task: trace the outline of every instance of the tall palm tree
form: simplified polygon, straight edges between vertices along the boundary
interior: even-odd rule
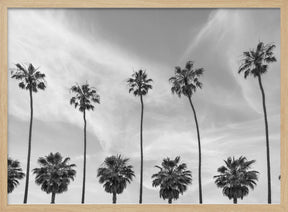
[[[188,99],[194,115],[194,118],[196,126],[198,143],[199,160],[198,161],[198,174],[199,194],[199,203],[202,204],[202,193],[201,172],[201,149],[200,134],[196,112],[194,106],[192,102],[192,96],[196,91],[198,88],[202,88],[202,84],[199,80],[199,78],[203,73],[204,69],[202,68],[194,68],[194,64],[193,61],[188,61],[184,69],[182,69],[179,66],[175,67],[175,75],[169,79],[169,81],[172,85],[171,90],[173,94],[177,94],[180,98],[182,94],[183,95],[187,97]]]
[[[22,171],[22,169],[20,165],[20,162],[16,160],[12,160],[11,158],[8,158],[8,184],[7,189],[9,194],[10,193],[19,185],[19,180],[23,179],[25,175]]]
[[[83,179],[82,192],[82,196],[81,203],[83,204],[85,201],[85,192],[86,172],[86,124],[87,126],[86,119],[86,111],[92,110],[93,112],[94,108],[94,107],[93,103],[97,103],[100,104],[100,97],[97,93],[96,89],[92,87],[91,88],[87,82],[85,84],[81,85],[76,84],[71,87],[71,92],[75,93],[75,97],[74,95],[70,100],[70,104],[75,106],[75,108],[79,108],[79,111],[83,113],[84,127],[84,152],[83,173]]]
[[[29,91],[30,99],[30,125],[29,129],[28,148],[27,162],[26,175],[26,180],[24,198],[24,204],[28,203],[27,202],[28,195],[29,179],[30,167],[31,145],[32,135],[33,113],[33,92],[38,92],[38,90],[44,90],[46,87],[45,74],[42,73],[30,63],[27,67],[18,63],[17,65],[16,63],[16,69],[11,71],[11,77],[17,79],[15,80],[19,80],[19,84],[18,84],[21,89],[24,89]]]
[[[154,166],[160,169],[158,173],[152,175],[152,179],[153,179],[152,185],[155,187],[160,186],[160,198],[167,199],[168,199],[168,203],[171,204],[173,199],[176,200],[178,199],[180,194],[182,194],[187,190],[187,186],[192,183],[192,178],[191,171],[187,169],[187,165],[184,163],[179,164],[180,162],[180,158],[179,156],[172,160],[169,158],[163,159],[162,166]]]
[[[267,114],[266,110],[265,95],[264,89],[262,83],[262,77],[261,79],[262,74],[266,73],[268,69],[268,64],[269,64],[276,61],[273,51],[276,46],[272,44],[266,44],[266,46],[263,42],[259,42],[256,48],[245,52],[243,54],[243,58],[242,62],[238,71],[238,73],[240,73],[244,72],[244,76],[245,80],[248,76],[252,76],[258,79],[258,81],[262,96],[262,100],[264,116],[265,127],[266,143],[267,167],[268,194],[268,202],[270,205],[272,201],[271,192],[271,184],[270,161],[269,138],[268,125]]]
[[[116,155],[118,156],[111,156],[106,158],[103,164],[103,166],[98,169],[97,177],[99,177],[99,183],[104,184],[103,186],[106,192],[114,194],[113,195],[112,200],[113,204],[116,204],[117,198],[117,194],[121,194],[127,186],[127,183],[131,183],[132,179],[135,175],[134,174],[133,168],[132,166],[127,164],[129,160],[128,158],[124,158],[120,155]]]
[[[255,163],[255,160],[248,161],[245,157],[242,156],[237,159],[229,157],[225,162],[225,166],[218,168],[219,175],[214,176],[216,185],[220,188],[222,188],[223,195],[227,196],[229,199],[233,199],[233,203],[237,205],[237,199],[239,198],[243,199],[243,197],[249,195],[249,188],[253,190],[256,185],[256,181],[258,180],[258,175],[257,177],[258,172],[253,170],[252,171],[248,171],[253,163]]]
[[[59,152],[55,153],[55,154],[51,153],[47,156],[38,158],[38,162],[41,167],[33,169],[33,173],[37,175],[35,179],[36,184],[41,185],[41,189],[48,194],[52,193],[51,198],[51,204],[55,204],[55,196],[68,190],[68,186],[72,180],[73,182],[76,172],[73,168],[77,165],[73,164],[68,164],[70,158],[68,157],[64,159]]]
[[[140,186],[139,199],[139,203],[142,204],[143,181],[143,137],[142,132],[143,134],[143,115],[144,111],[143,96],[144,96],[148,93],[149,89],[152,89],[151,81],[153,80],[148,78],[146,72],[140,69],[139,71],[133,73],[131,79],[130,77],[127,81],[129,88],[129,93],[132,92],[135,96],[139,96],[140,97],[141,107],[141,112],[140,131],[140,153],[141,157],[140,176]]]

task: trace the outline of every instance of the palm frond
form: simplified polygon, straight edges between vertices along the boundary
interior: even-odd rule
[[[153,85],[149,84],[153,82],[153,80],[151,79],[146,78],[148,77],[145,71],[141,69],[138,71],[133,73],[131,77],[132,78],[127,79],[127,81],[126,81],[129,88],[129,93],[131,93],[131,92],[136,96],[143,96],[147,94],[149,90],[151,90]]]
[[[181,159],[178,155],[174,160],[172,160],[168,157],[163,159],[161,166],[154,166],[160,170],[156,173],[152,175],[152,186],[155,187],[160,187],[159,196],[164,199],[178,199],[180,194],[182,194],[187,190],[187,186],[192,183],[192,175],[190,170],[187,170],[187,165],[184,163],[179,164]]]
[[[203,68],[199,68],[195,69],[194,67],[194,63],[192,61],[188,61],[184,69],[181,69],[181,67],[177,66],[175,68],[174,76],[170,77],[169,79],[169,83],[172,84],[171,90],[172,94],[177,94],[179,98],[182,95],[189,97],[191,97],[192,94],[196,92],[197,88],[202,88],[202,84],[199,80],[198,77],[202,76],[204,71],[204,69]]]
[[[253,170],[254,171],[249,171],[251,165],[255,163],[255,160],[248,161],[245,156],[241,156],[237,159],[229,157],[225,161],[224,159],[225,165],[218,168],[217,172],[221,173],[213,177],[215,179],[215,183],[217,187],[222,188],[222,193],[230,199],[235,198],[241,198],[241,199],[249,193],[249,188],[253,190],[256,185],[256,181],[258,181],[258,172]]]
[[[75,108],[79,108],[80,113],[81,112],[83,112],[86,110],[94,110],[94,104],[92,103],[96,103],[100,104],[100,96],[97,92],[96,88],[92,87],[86,82],[85,84],[81,85],[80,85],[77,83],[70,88],[70,91],[75,94],[72,98],[71,96],[70,103],[72,106],[73,104]]]
[[[133,166],[126,164],[129,162],[129,158],[125,158],[120,155],[106,157],[102,166],[102,167],[98,168],[97,175],[99,179],[99,183],[103,184],[103,186],[106,192],[111,193],[114,191],[118,194],[122,193],[127,186],[127,184],[131,183],[132,180],[135,175],[133,170]]]
[[[27,66],[17,63],[16,65],[15,63],[16,69],[12,69],[11,74],[11,78],[14,78],[19,81],[19,84],[18,84],[21,89],[24,89],[29,90],[33,92],[38,92],[38,90],[44,90],[46,87],[46,83],[47,85],[45,78],[45,74],[42,73],[35,68],[31,63]]]
[[[256,49],[254,49],[247,51],[243,52],[243,57],[241,61],[241,64],[239,68],[238,73],[244,72],[244,78],[246,78],[250,75],[257,77],[262,74],[266,73],[268,69],[268,63],[272,63],[277,61],[275,56],[274,55],[273,50],[277,47],[273,44],[266,44],[266,46],[263,42],[259,42],[257,45]]]
[[[19,180],[23,179],[25,175],[23,172],[19,161],[8,158],[7,164],[8,174],[7,179],[8,177],[7,188],[8,193],[11,193],[19,184]]]
[[[47,156],[38,158],[38,162],[41,168],[35,168],[31,171],[36,175],[35,180],[36,184],[41,186],[41,190],[45,191],[48,194],[52,192],[57,193],[62,193],[68,190],[68,186],[72,180],[73,182],[76,175],[76,170],[72,169],[77,165],[73,164],[69,164],[68,161],[71,159],[68,157],[63,159],[62,155],[58,152],[56,153],[51,153]]]

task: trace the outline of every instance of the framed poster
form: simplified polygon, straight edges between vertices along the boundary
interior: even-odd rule
[[[287,85],[287,3],[281,0],[272,2],[210,1],[165,1],[69,1],[6,1],[1,1],[1,46],[0,99],[1,171],[0,183],[1,199],[1,211],[149,211],[209,211],[287,211],[287,144],[287,132]]]

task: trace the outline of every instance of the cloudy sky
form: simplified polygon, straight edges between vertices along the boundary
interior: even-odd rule
[[[140,101],[129,93],[125,80],[136,70],[143,68],[154,81],[152,90],[144,99],[145,108],[144,117],[144,180],[143,203],[167,203],[159,198],[158,189],[151,186],[151,175],[158,170],[153,166],[160,164],[163,158],[180,156],[192,172],[193,182],[186,193],[174,203],[199,203],[197,169],[198,159],[196,130],[192,112],[187,99],[171,95],[168,78],[173,75],[175,65],[183,66],[187,60],[194,60],[196,67],[203,67],[205,71],[202,80],[204,87],[192,97],[199,121],[202,146],[202,167],[203,199],[204,203],[231,203],[214,184],[213,178],[217,169],[228,156],[245,156],[250,160],[255,159],[256,163],[253,168],[260,172],[258,187],[238,203],[267,203],[266,154],[261,96],[258,83],[254,78],[245,80],[237,71],[243,51],[254,48],[259,40],[268,43],[272,42],[277,46],[275,53],[278,61],[270,66],[269,71],[262,79],[266,94],[271,153],[272,200],[274,204],[280,202],[280,182],[278,178],[280,171],[280,10],[276,9],[87,9],[8,9],[8,60],[9,68],[13,68],[16,63],[32,63],[47,75],[47,89],[34,95],[34,119],[32,143],[31,168],[37,167],[37,158],[58,151],[64,156],[71,156],[71,162],[77,164],[77,178],[69,185],[69,191],[56,197],[56,203],[80,203],[81,195],[83,152],[83,123],[82,114],[69,105],[70,96],[69,89],[75,82],[82,83],[87,81],[98,90],[101,97],[101,104],[96,106],[94,111],[87,114],[87,127],[88,133],[86,203],[111,203],[112,198],[97,181],[96,172],[106,156],[121,154],[129,158],[136,171],[136,178],[118,198],[118,203],[138,203],[140,158],[139,145]],[[16,80],[8,78],[8,121],[8,154],[14,159],[18,159],[25,168],[26,166],[30,109],[28,92],[19,89]],[[43,192],[34,182],[34,177],[31,173],[28,203],[50,203],[50,196]],[[24,194],[24,179],[20,185],[8,198],[10,203],[22,204]]]

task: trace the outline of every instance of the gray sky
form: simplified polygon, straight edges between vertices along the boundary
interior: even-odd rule
[[[77,175],[75,181],[70,184],[68,192],[56,196],[56,203],[80,203],[81,198],[83,151],[83,125],[82,114],[69,105],[70,97],[69,88],[76,82],[83,83],[87,81],[98,90],[101,97],[101,104],[96,106],[94,111],[87,114],[88,145],[87,160],[86,203],[111,203],[112,196],[106,193],[96,177],[96,171],[107,155],[120,154],[130,158],[137,177],[118,198],[118,203],[138,203],[140,159],[139,146],[140,100],[129,93],[125,81],[134,71],[143,68],[154,81],[153,88],[144,99],[145,108],[144,117],[144,180],[143,203],[167,203],[159,198],[159,190],[151,186],[151,175],[158,170],[153,165],[159,165],[164,157],[174,158],[179,155],[192,172],[193,181],[187,192],[174,203],[198,203],[198,165],[197,136],[192,112],[187,99],[171,95],[168,78],[172,76],[176,65],[184,66],[187,60],[194,60],[196,67],[203,67],[205,71],[202,78],[203,88],[192,97],[199,121],[202,146],[202,169],[203,197],[204,203],[231,203],[214,184],[213,178],[218,168],[228,156],[238,157],[242,155],[257,161],[253,168],[261,173],[256,189],[238,203],[267,203],[266,156],[264,123],[260,90],[256,79],[251,78],[244,80],[243,76],[237,74],[242,52],[255,47],[258,41],[272,42],[276,45],[275,54],[278,61],[270,66],[269,71],[263,78],[268,116],[271,153],[272,202],[280,203],[280,182],[278,178],[280,171],[280,10],[274,9],[89,9],[8,9],[8,64],[11,69],[15,63],[32,63],[47,75],[47,89],[34,95],[34,119],[32,143],[31,168],[37,167],[37,158],[58,151],[64,156],[71,156],[71,162],[77,164]],[[16,80],[8,78],[8,154],[14,159],[19,159],[25,171],[26,163],[30,109],[29,108],[29,93],[19,89]],[[35,184],[31,173],[28,203],[50,203],[50,197]],[[24,179],[14,192],[8,196],[9,203],[22,203],[24,194]]]

